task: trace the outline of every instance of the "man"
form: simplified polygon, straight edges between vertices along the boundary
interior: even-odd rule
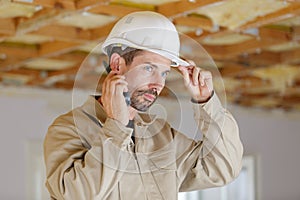
[[[68,113],[57,118],[49,128],[44,144],[44,150],[47,173],[47,180],[46,184],[52,199],[89,200],[94,199],[105,200],[160,199],[175,200],[179,191],[188,191],[220,186],[230,182],[240,173],[243,149],[239,136],[237,124],[231,114],[222,107],[217,96],[213,91],[212,77],[211,73],[194,66],[192,62],[187,62],[179,58],[179,38],[175,26],[165,17],[157,13],[145,11],[132,13],[122,18],[115,26],[102,46],[104,51],[109,57],[109,72],[103,83],[101,97],[90,97],[84,105],[75,109]],[[167,75],[172,67],[177,67],[182,75],[184,84],[191,95],[191,101],[195,108],[194,116],[204,137],[203,141],[196,141],[175,130],[163,120],[145,113],[154,102],[163,89]]]

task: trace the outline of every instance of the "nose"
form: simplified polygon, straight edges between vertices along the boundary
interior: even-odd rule
[[[158,93],[159,94],[165,85],[165,78],[160,75],[159,73],[155,73],[155,74],[152,78],[150,83],[149,84],[149,88],[151,89],[155,89]]]
[[[149,89],[151,89],[158,92],[158,93],[162,90],[163,86],[155,83],[151,83],[148,85]]]

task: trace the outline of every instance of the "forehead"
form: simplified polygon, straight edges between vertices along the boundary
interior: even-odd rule
[[[151,52],[147,51],[143,51],[139,53],[134,57],[132,64],[134,66],[145,63],[152,63],[158,66],[162,66],[168,68],[170,68],[171,62],[172,61],[158,54]]]

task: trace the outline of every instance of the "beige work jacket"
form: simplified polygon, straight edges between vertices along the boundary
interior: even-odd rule
[[[117,121],[107,117],[101,105],[91,95],[85,104],[57,118],[50,127],[44,141],[44,152],[47,176],[46,185],[52,199],[85,200],[176,200],[179,191],[200,190],[206,188],[224,185],[233,180],[240,173],[243,149],[239,136],[238,126],[231,114],[221,106],[218,98],[216,94],[204,105],[194,104],[194,117],[204,138],[200,141],[196,141],[175,130],[163,120],[140,114],[134,120],[134,143],[131,137],[133,129],[125,126]]]

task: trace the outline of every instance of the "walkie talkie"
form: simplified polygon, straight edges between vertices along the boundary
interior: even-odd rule
[[[125,101],[128,107],[131,103],[130,96],[130,93],[128,92],[123,92],[123,95],[125,99]],[[105,61],[103,61],[103,64],[107,73],[110,73],[111,70],[109,64]]]

